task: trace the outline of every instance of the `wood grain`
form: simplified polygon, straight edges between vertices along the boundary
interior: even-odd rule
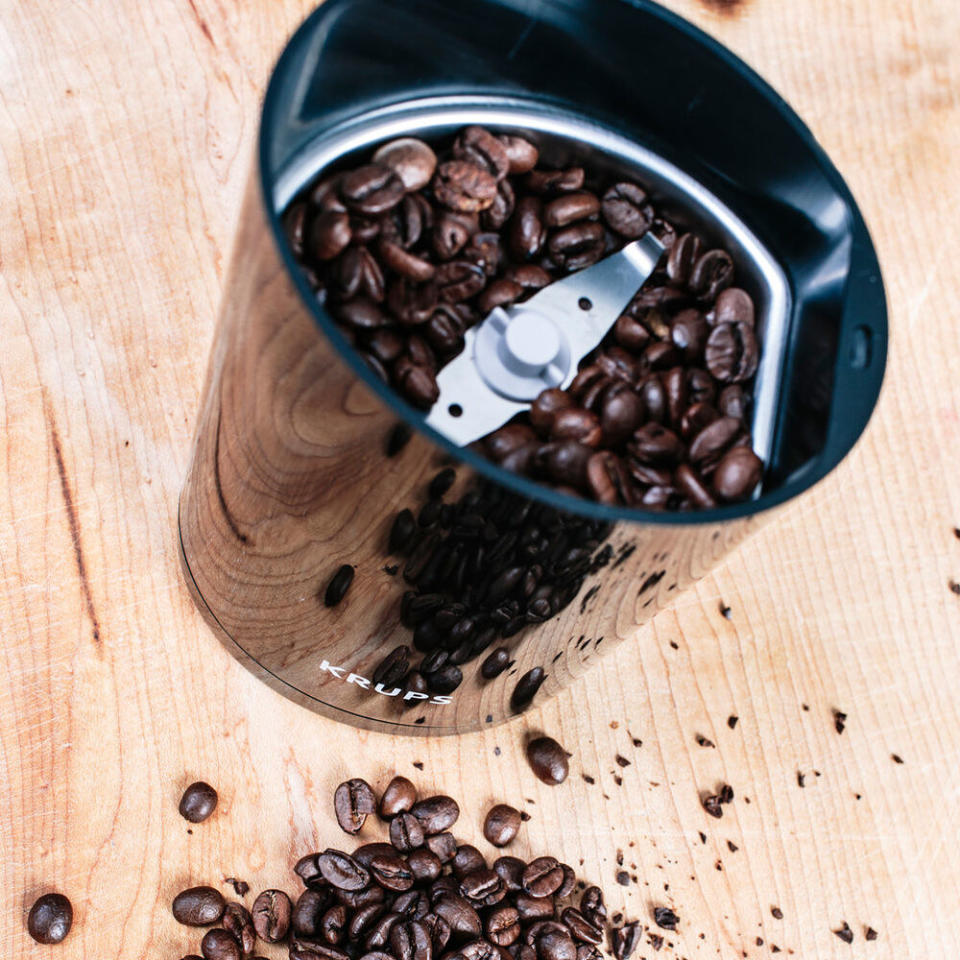
[[[348,772],[382,783],[394,767],[462,799],[468,838],[492,797],[509,798],[532,812],[516,852],[556,851],[606,887],[614,904],[648,921],[651,904],[672,904],[682,918],[670,957],[768,957],[774,944],[798,957],[940,958],[960,955],[955,903],[960,857],[951,826],[960,783],[960,599],[947,586],[960,578],[960,395],[955,297],[960,283],[960,180],[955,161],[960,145],[960,13],[952,0],[815,0],[791,6],[760,0],[721,5],[671,0],[667,6],[696,21],[756,66],[793,103],[847,176],[877,240],[888,286],[892,332],[889,375],[877,414],[862,443],[834,474],[602,664],[541,709],[496,730],[455,739],[408,740],[365,733],[314,716],[260,684],[212,638],[186,594],[176,560],[175,517],[228,251],[246,178],[259,96],[274,54],[310,5],[304,0],[235,4],[214,0],[3,3],[0,19],[0,320],[4,353],[0,376],[4,439],[0,487],[0,628],[8,693],[0,703],[0,944],[6,957],[177,957],[196,948],[197,938],[173,922],[166,905],[181,884],[231,876],[292,889],[287,867],[298,854],[337,837],[328,792]],[[75,930],[60,948],[38,947],[24,935],[25,909],[38,892],[64,890],[75,903]],[[521,760],[523,737],[538,728],[554,732],[575,754],[569,783],[550,789],[536,782]],[[180,790],[197,775],[218,784],[223,800],[214,818],[190,832],[175,810]],[[697,795],[721,781],[732,783],[738,795],[720,822],[705,817]],[[640,882],[625,888],[613,882],[618,847]],[[829,932],[846,920],[857,936],[851,948]],[[833,709],[849,714],[843,735],[833,729]],[[867,923],[881,934],[876,944],[862,940]]]

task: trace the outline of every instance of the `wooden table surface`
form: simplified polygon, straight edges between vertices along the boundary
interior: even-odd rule
[[[4,957],[176,958],[197,948],[198,936],[174,923],[167,904],[180,886],[232,876],[294,890],[288,866],[302,853],[341,839],[331,818],[330,789],[349,772],[382,784],[394,768],[462,799],[466,838],[492,798],[505,798],[531,811],[516,851],[554,851],[604,885],[614,906],[649,923],[652,905],[673,905],[682,921],[659,957],[761,958],[780,952],[804,958],[951,958],[960,956],[956,804],[960,790],[960,599],[948,586],[960,577],[960,225],[960,10],[954,0],[669,1],[668,6],[703,26],[758,68],[800,112],[848,178],[877,242],[888,288],[892,336],[888,379],[867,436],[834,474],[562,696],[506,726],[456,740],[395,739],[317,718],[258,683],[208,632],[180,580],[175,541],[175,510],[265,78],[282,41],[311,6],[309,0],[1,0],[0,5],[0,395],[4,427],[0,487],[0,656],[7,684],[0,705],[0,949]],[[49,888],[67,892],[76,907],[74,931],[61,947],[37,947],[25,934],[26,907]],[[554,789],[537,782],[522,761],[522,738],[539,728],[554,733],[574,752],[570,780]],[[190,831],[175,811],[181,788],[197,776],[217,784],[222,800],[214,818]],[[720,781],[734,784],[737,798],[720,821],[705,816],[697,794]],[[637,883],[616,885],[618,847]],[[856,936],[849,947],[831,932],[846,920]],[[848,714],[843,735],[834,731],[834,709]],[[646,940],[635,956],[653,960]]]

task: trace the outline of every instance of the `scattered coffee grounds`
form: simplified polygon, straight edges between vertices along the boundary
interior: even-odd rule
[[[402,838],[391,829],[391,843],[365,842],[351,853],[331,848],[302,856],[293,869],[304,887],[295,901],[281,890],[265,890],[257,896],[250,912],[240,903],[214,904],[219,908],[202,914],[207,924],[222,923],[205,933],[200,947],[204,960],[240,960],[255,952],[258,941],[287,944],[291,960],[414,960],[455,955],[463,960],[500,960],[509,954],[519,960],[600,960],[607,915],[601,888],[579,884],[572,868],[547,855],[528,862],[506,855],[489,864],[476,847],[458,842],[448,830],[458,821],[459,807],[451,797],[410,795],[406,778],[397,777],[374,805],[375,811],[396,810],[387,817],[391,827],[399,821],[406,823]],[[640,935],[636,922],[610,933],[616,957],[628,960]],[[198,900],[205,906],[215,898],[184,891],[177,901]],[[194,923],[198,909],[183,912],[178,908],[174,916]],[[576,904],[570,899],[578,888],[584,890]],[[420,833],[416,835],[409,820],[419,823]]]
[[[54,944],[62,942],[70,932],[73,919],[73,910],[71,902],[65,895],[58,893],[49,893],[39,897],[30,909],[27,920],[27,928],[30,935],[36,942],[43,944]]]
[[[523,815],[513,807],[506,804],[497,804],[487,812],[483,826],[483,833],[488,842],[497,847],[503,847],[510,843],[517,835]]]
[[[625,768],[631,765],[631,761],[619,754],[615,755],[615,761],[621,768]]]
[[[450,485],[433,480],[417,514],[406,508],[395,517],[388,540],[389,552],[407,557],[402,575],[410,587],[401,599],[401,622],[412,631],[412,649],[404,644],[387,654],[374,673],[374,681],[399,692],[415,679],[435,695],[449,695],[463,680],[462,666],[496,646],[481,663],[480,676],[490,681],[510,667],[513,658],[502,642],[556,615],[574,601],[589,574],[596,569],[594,556],[611,532],[610,523],[564,514],[480,478],[452,502],[442,500]],[[511,695],[511,709],[517,713],[529,707],[547,674],[539,665],[520,677]]]
[[[597,349],[585,358],[568,390],[546,389],[528,410],[479,445],[486,455],[505,468],[600,502],[654,510],[695,510],[748,499],[762,476],[763,464],[750,447],[752,383],[759,359],[753,299],[734,285],[736,271],[731,255],[694,233],[683,233],[663,216],[641,184],[603,179],[597,170],[540,166],[539,148],[522,138],[471,126],[432,146],[410,136],[381,145],[361,166],[324,173],[294,200],[284,215],[288,241],[307,278],[349,342],[374,372],[415,406],[427,410],[440,398],[436,373],[464,349],[464,333],[495,308],[519,303],[555,280],[592,264],[650,230],[668,247],[660,263]]]
[[[948,586],[951,592],[956,595],[960,595],[960,582],[955,581],[951,579],[948,582]]]
[[[700,838],[702,844],[707,844],[707,835],[703,831],[699,831],[698,834]]]
[[[174,917],[179,923],[190,926],[209,926],[221,920],[226,907],[226,901],[219,891],[209,886],[198,886],[183,890],[174,898],[171,908]]]
[[[671,931],[675,931],[679,922],[679,917],[672,909],[665,907],[655,907],[653,911],[654,920],[658,927]]]
[[[635,951],[640,939],[640,926],[638,921],[632,921],[612,930],[612,948],[616,960],[629,960]]]
[[[878,932],[872,927],[868,926],[865,931],[864,936],[867,941],[874,941],[878,939]]]
[[[731,853],[738,852],[739,848],[736,844],[729,840],[727,840],[727,846]]]
[[[202,781],[198,781],[189,785],[185,790],[179,803],[179,812],[182,817],[192,823],[199,823],[205,821],[215,810],[218,800],[217,791],[210,785]]]
[[[342,564],[331,579],[325,590],[324,599],[325,606],[329,608],[337,606],[344,598],[354,578],[355,568],[349,564]]]
[[[720,796],[716,795],[707,795],[702,800],[702,807],[712,816],[719,819],[723,816],[722,803]]]
[[[236,895],[243,898],[248,893],[250,888],[248,882],[231,877],[226,877],[223,882],[233,887]]]
[[[852,944],[854,937],[854,933],[846,921],[844,921],[842,927],[832,931],[835,935],[847,944]]]
[[[730,715],[727,720],[727,724],[730,729],[734,729],[738,723],[739,717],[735,715]]]
[[[797,773],[797,783],[800,788],[805,788],[805,774],[799,771]]]
[[[904,762],[903,758],[899,755],[895,753],[891,753],[891,758],[895,764],[903,764]]]
[[[734,798],[734,792],[732,787],[728,784],[724,783],[721,787],[719,795],[720,802],[724,804],[731,803]]]
[[[784,915],[781,909],[777,906],[773,906],[771,909],[771,914],[775,919],[782,920]]]
[[[847,714],[838,710],[834,710],[833,714],[834,720],[834,724],[837,734],[843,734],[845,727],[845,723],[847,719]]]
[[[725,619],[730,620],[732,619],[732,609],[721,601],[719,605],[719,612]]]
[[[629,886],[630,882],[630,877],[627,871],[617,871],[615,877],[618,884],[622,886]]]
[[[662,935],[652,932],[648,932],[647,936],[650,947],[657,953],[662,947],[664,942],[664,938]]]
[[[755,945],[759,947],[764,945],[764,941],[762,937],[758,936],[757,936],[755,940]]]
[[[714,742],[708,738],[698,733],[695,738],[698,745],[702,747],[715,748]]]
[[[591,785],[595,784],[595,778],[585,773],[581,774],[583,780],[587,783]]]
[[[557,741],[549,737],[541,737],[531,740],[527,745],[526,754],[529,765],[537,777],[543,782],[549,785],[558,785],[566,779],[569,771],[568,759],[569,755]]]

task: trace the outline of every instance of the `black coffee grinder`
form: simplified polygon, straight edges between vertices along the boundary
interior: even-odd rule
[[[180,535],[188,584],[217,634],[260,676],[303,704],[356,724],[407,733],[456,733],[503,720],[555,692],[709,570],[777,508],[816,483],[838,464],[862,434],[877,399],[885,364],[887,333],[884,293],[877,259],[861,215],[842,178],[797,116],[753,71],[696,28],[646,0],[484,0],[462,5],[432,0],[327,0],[292,37],[271,78],[262,113],[256,168],[247,192],[198,423],[194,454],[180,504]],[[399,136],[444,137],[471,123],[528,137],[556,165],[577,161],[640,180],[676,222],[725,246],[756,306],[762,353],[753,406],[753,443],[766,464],[762,485],[751,501],[694,513],[654,513],[578,499],[499,468],[465,444],[476,437],[463,413],[479,386],[455,395],[471,372],[449,379],[430,417],[406,403],[364,365],[307,283],[284,237],[281,215],[296,192],[329,165],[368,155],[373,146]],[[478,658],[462,664],[456,684],[425,683],[416,666],[437,638],[417,644],[417,626],[437,611],[407,595],[410,559],[392,555],[388,538],[399,510],[421,506],[431,477],[453,467],[457,496],[474,489],[485,509],[567,525],[590,543],[592,556],[560,609],[477,642],[507,647],[511,666],[493,680],[480,675]],[[347,566],[353,579],[339,604],[323,600],[332,576]],[[543,343],[544,333],[517,342],[512,361],[536,360]],[[660,251],[650,247],[636,269],[651,268]],[[598,310],[610,281],[591,287]]]

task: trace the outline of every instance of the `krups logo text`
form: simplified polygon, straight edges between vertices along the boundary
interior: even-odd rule
[[[348,672],[346,668],[332,665],[325,658],[320,665],[320,673],[325,672],[346,683],[355,685],[366,690],[371,690],[385,696],[394,697],[402,695],[402,699],[406,701],[427,701],[431,704],[438,705],[445,705],[451,703],[451,696],[436,695],[431,698],[429,694],[411,690],[404,691],[401,687],[388,688],[383,682],[374,684],[372,680],[352,672]]]

